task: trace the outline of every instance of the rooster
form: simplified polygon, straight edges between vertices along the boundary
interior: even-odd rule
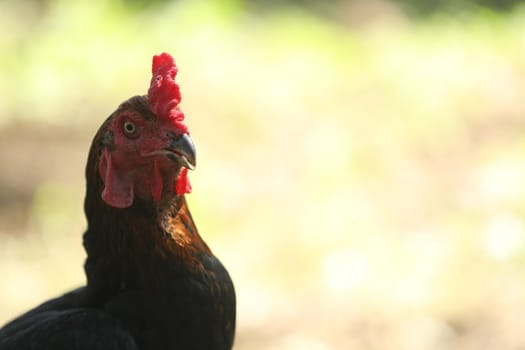
[[[235,330],[236,301],[233,284],[227,271],[199,235],[185,199],[185,194],[192,190],[186,173],[196,167],[195,149],[184,121],[184,115],[178,106],[181,99],[179,87],[175,82],[177,68],[173,59],[168,53],[153,56],[152,71],[153,75],[147,95],[133,97],[121,104],[102,125],[94,137],[89,154],[86,169],[87,186],[84,207],[88,227],[82,240],[87,256],[85,267],[87,285],[44,303],[5,325],[0,331],[0,350],[51,349],[58,350],[105,349],[109,350],[156,349],[231,349]]]

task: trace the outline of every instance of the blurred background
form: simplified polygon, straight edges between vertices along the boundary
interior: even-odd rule
[[[147,92],[152,54],[168,51],[177,59],[186,120],[198,149],[198,169],[190,174],[194,191],[188,199],[201,233],[232,274],[238,292],[238,329],[235,349],[426,349],[523,349],[525,340],[522,323],[525,304],[525,6],[514,0],[396,0],[283,1],[1,0],[0,9],[0,325],[37,303],[84,283],[81,237],[86,225],[82,210],[85,160],[92,137],[103,120],[127,97]]]

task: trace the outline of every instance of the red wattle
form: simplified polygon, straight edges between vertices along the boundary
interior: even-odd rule
[[[160,200],[162,193],[163,185],[163,181],[157,161],[154,161],[153,177],[150,185],[151,187],[151,193],[153,198],[156,203]]]
[[[176,193],[179,195],[183,195],[186,193],[191,193],[192,189],[191,185],[187,176],[188,172],[188,168],[183,168],[177,179],[175,186]]]

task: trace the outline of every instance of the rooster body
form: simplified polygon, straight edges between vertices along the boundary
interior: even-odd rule
[[[87,189],[84,205],[88,226],[83,242],[87,255],[85,266],[87,285],[43,304],[5,325],[0,331],[0,350],[60,349],[105,349],[109,350],[154,349],[231,349],[235,330],[235,294],[233,284],[227,271],[199,235],[185,200],[184,192],[189,190],[185,169],[195,166],[195,150],[186,130],[182,130],[180,115],[176,123],[155,113],[151,96],[135,96],[122,104],[101,126],[92,143],[86,168]],[[174,114],[172,106],[166,110]]]

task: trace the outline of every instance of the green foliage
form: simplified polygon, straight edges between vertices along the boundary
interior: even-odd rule
[[[498,11],[507,11],[511,10],[518,5],[522,4],[522,1],[518,0],[426,0],[422,1],[418,0],[399,0],[395,2],[400,4],[407,12],[417,16],[425,16],[441,12],[447,12],[452,14],[460,12],[473,11],[481,7]]]

